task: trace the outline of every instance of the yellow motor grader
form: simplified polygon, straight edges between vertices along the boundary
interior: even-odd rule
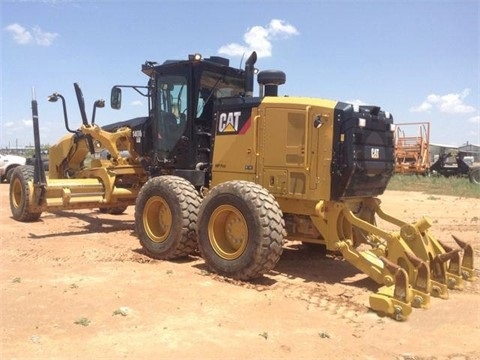
[[[280,71],[269,70],[258,72],[259,96],[253,96],[256,54],[252,52],[243,69],[230,67],[228,59],[217,57],[203,58],[197,54],[185,60],[168,60],[161,64],[146,62],[141,69],[150,78],[146,86],[113,86],[110,105],[117,110],[121,107],[122,89],[131,88],[148,99],[148,115],[100,127],[95,122],[95,110],[105,104],[102,100],[95,101],[91,122],[87,118],[82,93],[77,83],[75,89],[83,123],[76,131],[69,128],[64,97],[57,93],[50,96],[49,101],[62,100],[66,128],[70,133],[50,148],[49,173],[47,178],[38,153],[35,166],[18,167],[14,172],[10,187],[10,203],[13,216],[18,221],[35,221],[46,211],[58,209],[99,208],[106,212],[121,213],[127,206],[135,205],[135,227],[142,246],[150,256],[160,259],[171,259],[191,255],[197,248],[211,271],[240,280],[256,279],[274,268],[280,257],[285,239],[324,245],[328,250],[340,252],[345,259],[381,285],[377,293],[370,296],[370,308],[399,320],[408,317],[414,307],[428,308],[431,296],[448,297],[448,288],[462,288],[464,280],[474,280],[473,249],[468,243],[455,239],[459,246],[455,250],[441,244],[430,232],[432,221],[425,217],[412,224],[393,217],[382,211],[378,197],[384,192],[395,167],[393,117],[378,106],[359,106],[325,99],[278,96],[278,86],[285,82],[286,74]],[[36,150],[40,151],[37,101],[32,100],[32,109]],[[377,226],[377,218],[391,224],[388,231]]]

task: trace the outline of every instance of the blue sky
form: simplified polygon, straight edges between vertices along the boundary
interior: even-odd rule
[[[379,106],[393,114],[395,123],[430,121],[431,143],[458,145],[466,143],[480,144],[480,1],[268,1],[192,1],[66,1],[56,0],[18,1],[0,0],[1,57],[0,148],[33,145],[30,102],[33,86],[39,105],[42,144],[53,144],[65,133],[61,104],[46,102],[47,96],[57,91],[66,97],[71,128],[81,124],[73,88],[73,82],[79,82],[83,90],[89,117],[94,100],[102,98],[108,100],[111,87],[116,84],[146,85],[147,78],[140,70],[141,64],[148,60],[183,59],[196,51],[204,56],[220,55],[230,58],[232,66],[240,66],[241,54],[256,50],[261,56],[256,65],[260,70],[279,69],[287,73],[287,82],[279,90],[280,95],[318,97]],[[97,123],[105,124],[147,114],[144,98],[124,92],[124,106],[120,111],[107,108],[97,110]]]

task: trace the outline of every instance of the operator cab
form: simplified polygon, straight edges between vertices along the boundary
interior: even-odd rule
[[[229,60],[221,57],[212,57],[203,59],[198,54],[189,56],[189,60],[168,60],[161,64],[146,62],[142,67],[142,71],[150,77],[148,89],[149,107],[149,116],[143,124],[132,129],[137,152],[147,159],[149,173],[153,176],[168,173],[184,177],[196,186],[202,186],[208,182],[205,168],[209,165],[214,116],[214,103],[220,99],[228,97],[244,97],[248,91],[250,82],[246,80],[248,71],[229,67]],[[119,85],[112,88],[112,107],[119,108],[121,95]]]

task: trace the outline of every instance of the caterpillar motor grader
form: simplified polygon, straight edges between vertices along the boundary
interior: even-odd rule
[[[95,101],[91,122],[87,117],[82,93],[78,84],[74,84],[82,120],[78,130],[70,130],[64,97],[57,93],[49,97],[50,101],[62,100],[66,128],[70,133],[50,148],[48,178],[39,159],[34,166],[19,167],[13,174],[10,189],[10,204],[14,220],[36,221],[43,211],[59,209],[96,208],[112,213],[121,213],[127,206],[135,205],[135,227],[142,246],[150,256],[160,259],[171,259],[190,255],[198,249],[210,270],[225,276],[243,280],[257,278],[274,268],[281,255],[285,239],[324,245],[328,250],[340,252],[344,258],[379,284],[379,291],[370,297],[370,308],[397,319],[405,319],[415,307],[428,308],[431,295],[446,298],[449,288],[462,288],[464,280],[474,280],[473,250],[470,244],[455,238],[459,246],[454,249],[440,243],[430,232],[431,219],[423,218],[411,224],[382,212],[378,196],[385,190],[395,166],[393,117],[378,106],[360,106],[324,99],[278,96],[278,86],[286,82],[285,72],[270,70],[258,72],[259,96],[253,96],[256,55],[255,51],[246,61],[244,70],[231,67],[227,58],[192,55],[186,60],[169,60],[161,64],[146,62],[141,69],[149,78],[147,86],[113,86],[110,105],[117,110],[121,107],[122,89],[131,88],[148,99],[148,115],[100,127],[95,123],[95,110],[105,104],[102,100]],[[34,98],[32,105],[36,149],[39,153],[38,105]],[[386,230],[377,226],[377,219],[382,219],[394,230]]]

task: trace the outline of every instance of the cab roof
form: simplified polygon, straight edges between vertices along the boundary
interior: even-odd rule
[[[201,66],[212,70],[215,69],[222,70],[225,74],[225,72],[237,75],[245,72],[241,69],[237,69],[229,67],[229,59],[217,56],[212,56],[208,58],[203,58],[198,54],[193,55],[189,55],[187,60],[166,60],[161,64],[151,61],[146,61],[142,66],[142,72],[146,74],[147,76],[152,77],[155,72],[160,72],[169,68],[182,67],[186,65],[197,66]]]

